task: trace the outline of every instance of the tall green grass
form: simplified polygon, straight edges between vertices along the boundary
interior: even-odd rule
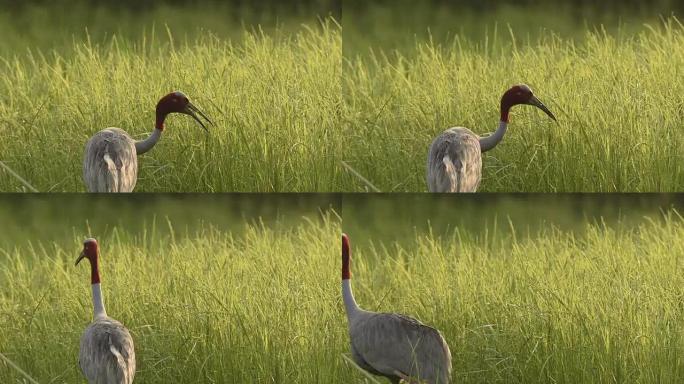
[[[248,191],[257,192],[286,191],[331,191],[340,189],[338,158],[338,119],[341,100],[341,38],[339,25],[331,18],[316,24],[303,25],[295,32],[264,33],[258,29],[245,29],[238,40],[223,39],[205,31],[185,40],[162,28],[134,39],[111,37],[104,43],[76,40],[72,53],[34,51],[1,59],[0,66],[3,75],[0,81],[0,160],[40,191],[84,191],[81,177],[84,146],[89,137],[105,127],[116,126],[124,129],[136,139],[146,137],[154,127],[154,109],[159,97],[179,88],[216,123],[207,135],[188,117],[170,116],[162,139],[151,152],[140,157],[137,191]],[[20,191],[27,187],[3,169],[0,173],[0,191]]]
[[[586,33],[582,40],[560,38],[549,32],[520,44],[515,31],[502,28],[477,41],[457,36],[442,44],[423,40],[416,42],[415,54],[379,50],[347,57],[344,71],[345,133],[344,161],[382,191],[426,191],[425,166],[428,148],[433,138],[450,126],[466,126],[481,135],[494,131],[498,123],[500,96],[512,84],[526,82],[557,116],[557,124],[535,109],[523,106],[514,107],[508,133],[502,143],[484,156],[481,191],[679,191],[684,183],[684,145],[679,132],[684,111],[681,95],[684,89],[680,68],[684,67],[684,27],[676,18],[670,18],[659,25],[649,26],[636,35],[619,37],[599,31]],[[363,190],[367,188],[357,177],[347,175],[344,190]]]
[[[184,236],[152,235],[150,231],[134,233],[119,227],[109,235],[100,237],[103,294],[108,314],[124,323],[132,333],[136,347],[137,367],[136,381],[148,383],[192,382],[201,383],[334,382],[344,370],[340,355],[344,349],[345,327],[338,326],[345,317],[336,307],[339,294],[338,255],[339,220],[330,211],[321,218],[310,217],[306,222],[283,231],[256,224],[245,224],[242,230],[224,231],[209,227]],[[82,237],[96,234],[83,233],[74,237],[70,248],[35,240],[24,242],[13,248],[0,250],[0,351],[40,383],[82,381],[77,361],[79,337],[92,318],[88,267],[72,265],[81,247]],[[0,362],[0,382],[16,382],[22,378],[18,372]]]
[[[681,218],[674,215],[664,224],[653,222],[641,226],[635,231],[624,231],[591,225],[581,232],[582,241],[570,233],[549,229],[535,237],[498,239],[488,242],[457,235],[440,239],[424,234],[417,236],[417,247],[409,249],[376,248],[356,251],[356,275],[365,297],[359,300],[372,309],[410,312],[440,328],[451,345],[454,367],[453,382],[480,383],[537,383],[680,382],[684,376],[684,365],[681,360],[684,344],[681,331],[684,321],[681,310],[682,256],[684,251],[679,240],[684,233]]]
[[[684,377],[684,364],[681,358],[684,347],[684,317],[681,310],[683,275],[681,238],[684,234],[684,221],[675,212],[661,221],[650,221],[631,231],[599,225],[588,225],[574,233],[549,228],[531,236],[508,235],[496,238],[470,235],[456,231],[450,236],[438,237],[425,232],[415,235],[415,245],[400,247],[386,242],[360,248],[353,246],[353,278],[357,299],[362,307],[372,310],[410,313],[440,329],[450,345],[453,359],[453,383],[539,383],[680,382]]]
[[[441,329],[452,350],[454,382],[487,383],[681,382],[684,377],[681,298],[684,284],[681,239],[684,234],[684,220],[673,212],[658,220],[652,220],[630,229],[591,224],[571,232],[549,227],[529,236],[515,233],[486,238],[457,231],[443,237],[417,232],[413,244],[400,246],[390,241],[355,246],[356,233],[351,231],[353,254],[353,282],[358,303],[368,310],[405,312]],[[137,381],[148,383],[188,382],[259,383],[337,383],[364,382],[364,375],[351,368],[341,355],[349,352],[347,327],[339,289],[340,222],[331,215],[284,230],[251,224],[230,233],[206,227],[184,237],[150,237],[120,229],[101,238],[103,292],[108,313],[126,324],[135,339],[138,364]],[[0,352],[40,382],[75,382],[81,379],[77,364],[79,336],[92,317],[87,267],[73,266],[82,238],[74,235],[71,248],[34,240],[0,252],[0,327]],[[0,382],[16,382],[22,378],[19,373],[0,362]]]

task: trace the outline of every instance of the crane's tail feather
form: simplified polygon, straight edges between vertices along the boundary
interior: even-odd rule
[[[460,191],[460,178],[459,172],[448,154],[443,157],[442,161],[445,167],[445,173],[449,179],[450,187],[450,191]]]
[[[109,170],[112,172],[116,172],[117,170],[116,164],[115,163],[109,154],[110,153],[105,153],[103,157],[103,158],[107,165]]]
[[[109,187],[111,191],[119,191],[120,177],[120,171],[116,164],[109,154],[110,153],[105,153],[103,158],[107,165],[108,171],[105,176],[107,178],[106,183]]]
[[[129,375],[128,364],[126,360],[118,350],[113,346],[115,345],[110,344],[109,348],[116,360],[117,371],[117,375],[119,375],[125,380],[122,382],[127,383],[132,382],[132,380],[129,380]]]

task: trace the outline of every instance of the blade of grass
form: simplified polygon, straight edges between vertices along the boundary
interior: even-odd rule
[[[374,383],[379,384],[381,383],[376,379],[367,372],[360,367],[350,358],[345,354],[342,354],[343,359],[344,359],[356,369]]]
[[[7,172],[18,180],[27,188],[32,192],[36,192],[34,193],[40,192],[35,188],[27,181],[14,171],[2,161],[0,161],[0,166],[2,166]]]
[[[4,355],[4,354],[0,353],[0,359],[4,360],[5,362],[20,373],[28,380],[32,383],[35,384],[40,384],[24,371],[17,365]]]
[[[374,192],[381,192],[380,190],[367,179],[364,177],[350,166],[344,161],[340,161],[341,165],[347,170],[360,180],[362,182],[370,189]]]

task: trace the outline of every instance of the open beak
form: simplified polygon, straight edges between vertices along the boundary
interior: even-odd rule
[[[76,261],[75,265],[78,265],[81,260],[85,258],[85,254],[84,251],[82,251],[79,256],[77,260]]]
[[[196,107],[191,103],[188,103],[186,107],[183,111],[183,113],[189,115],[195,119],[202,127],[208,133],[208,129],[199,117],[200,116],[204,118],[207,122],[213,125],[213,122]]]
[[[540,101],[534,96],[532,96],[528,102],[527,103],[527,104],[535,106],[545,112],[549,117],[555,121],[557,121],[555,117],[549,109]]]

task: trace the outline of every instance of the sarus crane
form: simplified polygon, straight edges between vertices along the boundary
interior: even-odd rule
[[[91,268],[91,282],[94,311],[94,320],[85,330],[80,340],[79,365],[89,384],[132,384],[136,366],[133,340],[129,332],[120,322],[107,316],[104,306],[100,287],[99,264],[99,252],[97,240],[90,238],[84,241],[83,250],[77,260],[76,265],[85,258],[89,260]]]
[[[132,192],[136,184],[138,167],[137,162],[137,156],[146,153],[158,142],[164,129],[165,118],[172,113],[180,113],[189,115],[199,123],[204,130],[208,132],[207,128],[198,115],[204,118],[209,123],[213,123],[201,111],[190,102],[186,95],[179,91],[175,91],[161,98],[156,107],[156,122],[154,130],[146,139],[138,141],[133,140],[125,131],[119,128],[112,127],[104,129],[95,134],[86,144],[83,168],[83,177],[89,192]]]
[[[350,281],[351,276],[350,265],[351,259],[349,237],[343,233],[342,238],[342,294],[347,317],[353,361],[360,367],[371,374],[387,377],[392,383],[399,383],[403,380],[410,383],[448,384],[451,373],[451,357],[449,347],[441,334],[437,329],[430,327],[411,317],[393,313],[376,313],[363,310],[357,305],[352,292]]]
[[[430,147],[427,160],[427,184],[430,192],[476,192],[481,179],[482,163],[482,153],[494,148],[502,139],[507,129],[510,109],[515,105],[524,104],[535,106],[545,112],[549,117],[555,121],[555,117],[544,104],[534,96],[530,87],[524,84],[519,84],[512,87],[502,95],[500,107],[500,119],[498,127],[494,133],[485,137],[480,137],[467,128],[461,127],[451,127],[435,138]]]

